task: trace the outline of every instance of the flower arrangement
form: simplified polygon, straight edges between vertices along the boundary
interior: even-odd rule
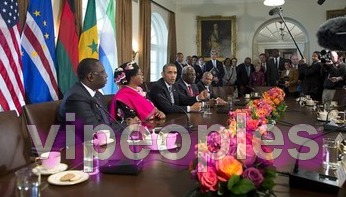
[[[268,120],[264,123],[271,124],[275,124],[275,123],[284,113],[287,107],[284,101],[285,94],[283,90],[281,88],[275,87],[267,91],[262,94],[262,98],[249,102],[250,103],[246,106],[251,112],[253,118],[256,119],[266,119]]]
[[[276,170],[274,166],[271,152],[261,139],[255,136],[257,133],[264,134],[268,131],[267,124],[273,123],[280,118],[286,108],[284,101],[285,93],[279,88],[273,88],[263,93],[263,98],[250,102],[245,109],[238,109],[229,113],[228,128],[222,128],[218,131],[211,132],[206,138],[206,142],[201,142],[196,145],[196,157],[190,166],[191,173],[198,182],[197,187],[187,195],[189,196],[269,196],[273,194],[274,180],[276,176]]]

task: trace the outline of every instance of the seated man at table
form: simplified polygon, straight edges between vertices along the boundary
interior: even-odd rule
[[[212,85],[213,76],[211,72],[208,71],[203,74],[201,81],[198,82],[197,85],[199,91],[207,90],[207,91],[209,94],[209,99],[211,99],[213,103],[216,103],[218,105],[226,105],[227,103],[222,99],[218,97],[214,94]]]
[[[196,78],[196,74],[194,68],[191,66],[185,66],[182,70],[182,75],[180,79],[176,82],[178,87],[178,91],[183,94],[190,97],[194,97],[199,94],[198,88],[194,82]]]
[[[66,145],[76,142],[67,142],[69,139],[66,135],[65,126],[70,125],[75,126],[75,135],[77,144],[82,142],[87,139],[91,139],[92,133],[87,133],[87,138],[85,138],[84,129],[84,125],[91,125],[95,127],[102,124],[111,126],[114,132],[118,132],[122,130],[122,126],[118,124],[112,124],[109,115],[105,112],[107,109],[103,94],[101,94],[98,90],[104,87],[107,81],[108,76],[103,66],[99,60],[91,58],[86,58],[81,61],[78,66],[77,71],[79,82],[76,82],[64,96],[64,97],[58,111],[58,121],[60,124],[61,129],[58,134],[57,142],[54,144],[61,147],[65,145],[65,139],[66,137]],[[75,115],[75,118],[72,118],[66,114],[71,113]]]
[[[156,107],[163,112],[167,114],[170,113],[177,113],[194,112],[200,111],[201,107],[201,103],[199,102],[207,97],[207,91],[203,91],[198,95],[194,97],[190,97],[182,94],[177,91],[177,87],[175,82],[177,75],[177,67],[173,64],[166,64],[163,68],[162,74],[162,78],[160,79],[154,84],[149,93],[149,97]]]

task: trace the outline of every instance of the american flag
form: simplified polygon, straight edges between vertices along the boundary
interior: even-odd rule
[[[25,105],[24,98],[24,93],[23,78],[21,57],[20,46],[20,37],[18,28],[19,18],[19,13],[17,0],[0,0],[0,67],[0,104],[4,111],[11,110],[16,110],[19,114],[21,111],[21,106]]]

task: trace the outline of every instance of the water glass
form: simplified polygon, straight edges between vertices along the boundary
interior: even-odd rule
[[[90,174],[97,174],[99,171],[99,167],[98,152],[94,149],[98,147],[98,143],[94,143],[93,139],[92,141],[86,141],[83,143],[84,149],[84,157],[83,161],[84,166],[83,171]]]
[[[210,107],[210,103],[208,101],[204,103],[204,111],[203,109],[204,113],[205,114],[212,114],[211,111]]]
[[[38,169],[39,168],[34,168],[31,166],[23,168],[15,172],[16,180],[17,192],[19,197],[39,197],[40,195],[41,175]]]
[[[326,168],[337,168],[339,164],[338,165],[339,148],[339,144],[335,139],[329,138],[323,138],[323,146],[322,144],[323,152],[323,166]]]

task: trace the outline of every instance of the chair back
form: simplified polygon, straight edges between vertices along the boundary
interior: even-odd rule
[[[4,112],[0,112],[0,157],[1,155],[0,164],[0,177],[21,167],[29,163],[30,161],[30,143],[27,138],[26,140],[22,129],[21,118],[17,117],[17,113],[14,111],[6,111]]]
[[[57,100],[59,101],[53,101],[35,104],[32,104],[23,106],[23,112],[24,118],[25,130],[30,137],[29,140],[31,137],[32,146],[32,148],[34,155],[37,151],[36,147],[34,147],[34,144],[41,144],[39,143],[45,144],[52,125],[56,124],[57,122],[57,116],[61,100]],[[38,132],[38,135],[30,135],[28,127],[28,125],[35,125]]]

